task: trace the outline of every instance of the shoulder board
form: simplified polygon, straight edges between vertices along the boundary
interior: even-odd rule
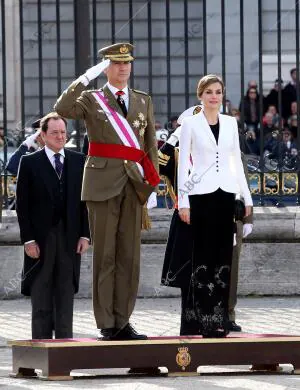
[[[102,89],[87,89],[89,90],[85,90],[85,92],[92,93],[99,91],[102,91]]]
[[[148,96],[149,95],[145,92],[139,90],[133,89],[132,90],[133,92],[141,94]]]

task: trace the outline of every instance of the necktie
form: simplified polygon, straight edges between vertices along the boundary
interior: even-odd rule
[[[55,163],[55,168],[56,172],[60,179],[62,172],[63,168],[63,164],[60,159],[60,155],[61,154],[57,153],[55,155],[54,153]]]
[[[117,101],[122,110],[123,113],[126,118],[127,115],[127,110],[124,100],[122,96],[122,95],[126,94],[122,91],[117,91],[116,93],[117,97]]]

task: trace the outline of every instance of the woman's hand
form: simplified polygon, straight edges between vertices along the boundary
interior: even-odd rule
[[[245,206],[245,217],[247,217],[251,215],[252,211],[252,206]]]
[[[190,209],[188,208],[183,208],[179,209],[179,215],[182,221],[188,224],[190,224]]]

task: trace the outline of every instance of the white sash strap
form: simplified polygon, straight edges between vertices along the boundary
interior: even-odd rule
[[[107,99],[102,92],[98,91],[93,93],[93,95],[100,106],[105,113],[113,128],[124,145],[129,147],[133,147],[140,150],[140,145],[136,136],[133,130],[126,119],[121,115],[110,107]],[[136,163],[139,170],[143,178],[144,176],[144,172],[142,166],[138,163]]]

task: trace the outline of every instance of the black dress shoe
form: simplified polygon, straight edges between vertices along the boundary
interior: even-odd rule
[[[97,339],[101,341],[110,341],[115,339],[114,337],[117,331],[117,329],[115,328],[104,328],[106,329],[101,329],[99,332],[98,338]]]
[[[241,332],[242,330],[241,326],[238,325],[234,322],[236,321],[228,321],[227,324],[227,329],[230,331]]]
[[[211,330],[203,331],[202,333],[202,337],[205,338],[223,338],[227,336],[229,332],[230,331],[226,328],[227,329],[221,329]]]
[[[138,334],[135,329],[134,329],[130,323],[127,324],[127,325],[120,329],[118,329],[114,336],[114,340],[146,340],[147,338],[147,336],[142,334]]]

